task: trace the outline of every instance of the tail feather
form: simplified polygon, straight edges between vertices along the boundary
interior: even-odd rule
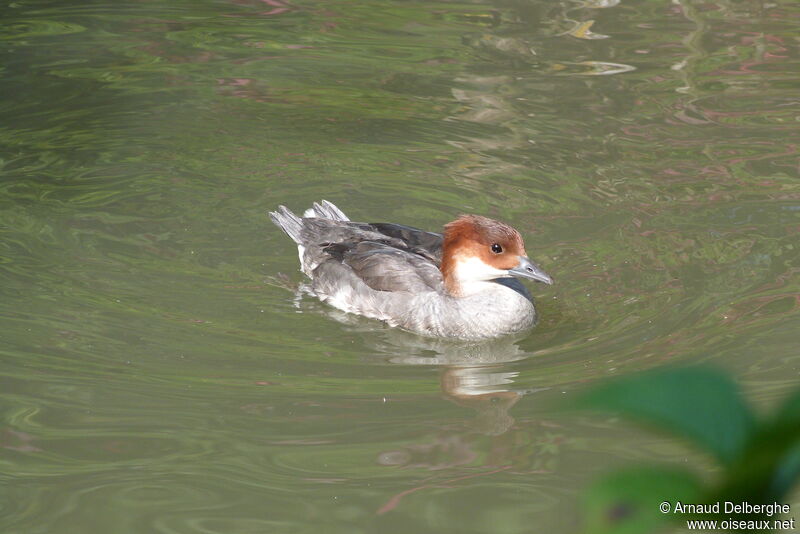
[[[304,246],[308,240],[306,224],[309,224],[302,219],[313,218],[324,219],[337,222],[346,222],[350,220],[339,208],[327,200],[323,200],[318,203],[314,202],[313,207],[306,210],[301,218],[283,205],[278,206],[276,211],[269,212],[270,219],[288,235],[293,241],[299,245]]]
[[[283,230],[295,243],[301,244],[303,227],[302,219],[296,215],[290,210],[281,204],[276,211],[269,212],[269,216],[273,223]]]
[[[326,200],[322,200],[318,203],[314,201],[313,207],[306,210],[303,217],[314,217],[343,222],[350,220],[339,208],[332,203]]]

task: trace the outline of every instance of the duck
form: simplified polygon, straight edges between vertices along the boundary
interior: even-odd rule
[[[310,290],[320,300],[340,310],[370,318],[423,336],[464,340],[479,340],[519,333],[537,324],[537,314],[531,292],[519,281],[524,279],[553,285],[553,279],[527,256],[522,235],[508,224],[480,215],[464,214],[445,225],[442,234],[396,223],[372,223],[354,222],[331,201],[314,202],[300,217],[282,204],[268,214],[272,221],[297,244],[301,271],[311,279]]]

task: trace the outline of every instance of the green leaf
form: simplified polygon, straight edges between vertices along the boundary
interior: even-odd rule
[[[778,410],[775,417],[776,421],[783,421],[787,423],[793,422],[799,424],[800,424],[800,389],[788,397],[786,400]]]
[[[789,493],[797,484],[800,474],[800,390],[798,390],[785,401],[766,430],[771,436],[773,444],[778,443],[776,467],[769,489],[770,494],[781,497]]]
[[[795,444],[788,449],[779,460],[770,485],[768,489],[768,493],[775,496],[776,500],[782,499],[797,486],[798,480],[800,477],[800,439],[795,438]]]
[[[723,485],[720,489],[720,495],[730,500],[735,499],[758,503],[766,503],[783,499],[797,484],[800,474],[800,392],[796,392],[786,400],[773,417],[764,422],[751,438],[739,460],[730,467]]]
[[[755,427],[754,419],[732,380],[714,370],[696,367],[692,368],[662,370],[616,380],[600,386],[583,395],[577,402],[578,407],[619,412],[688,438],[714,455],[724,464],[729,465],[740,455]]]
[[[665,468],[635,468],[617,472],[606,476],[591,486],[584,496],[585,534],[650,534],[662,523],[673,518],[672,511],[676,502],[697,503],[701,490],[701,485],[692,474],[682,470]],[[666,514],[659,508],[663,502],[668,502],[670,509]]]

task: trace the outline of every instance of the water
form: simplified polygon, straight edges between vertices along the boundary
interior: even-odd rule
[[[557,404],[600,380],[670,363],[708,362],[733,374],[753,402],[766,409],[797,385],[800,93],[799,6],[791,0],[767,2],[373,2],[253,0],[66,4],[23,0],[0,7],[3,98],[0,102],[0,291],[2,374],[0,435],[1,523],[6,533],[574,532],[581,522],[576,511],[582,487],[609,467],[638,462],[685,462],[713,476],[713,464],[679,442],[600,415],[564,416]],[[542,320],[526,337],[475,346],[426,340],[336,312],[291,290],[303,281],[291,242],[269,223],[265,212],[281,202],[299,211],[322,197],[335,202],[355,220],[403,222],[434,230],[463,211],[509,220],[525,235],[528,252],[557,280],[555,286],[534,285]]]

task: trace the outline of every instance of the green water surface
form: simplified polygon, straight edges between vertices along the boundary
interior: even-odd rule
[[[767,408],[799,383],[800,269],[800,5],[793,0],[487,1],[464,2],[229,0],[82,2],[21,0],[0,5],[0,531],[7,534],[290,533],[577,533],[579,492],[600,472],[632,462],[688,463],[712,480],[716,469],[710,460],[679,442],[602,415],[564,416],[556,406],[601,380],[667,364],[710,363],[732,374],[755,404]],[[294,245],[265,216],[280,203],[301,211],[323,197],[336,203],[354,220],[399,222],[434,230],[464,211],[503,219],[522,231],[529,252],[556,280],[555,286],[531,285],[542,318],[538,327],[521,338],[473,345],[428,340],[334,311],[295,290],[302,281]]]

